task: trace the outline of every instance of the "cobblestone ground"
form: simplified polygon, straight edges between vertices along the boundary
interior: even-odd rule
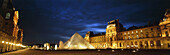
[[[136,51],[130,50],[88,50],[74,51],[50,51],[38,50],[24,49],[23,50],[19,50],[17,51],[11,52],[0,54],[1,55],[170,55],[170,50],[141,50],[137,51],[136,49]]]

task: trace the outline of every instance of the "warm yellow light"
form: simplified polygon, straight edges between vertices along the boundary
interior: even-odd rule
[[[4,43],[4,41],[1,42]]]
[[[22,45],[20,46],[25,48],[27,46]]]
[[[114,50],[111,51],[114,52]]]
[[[5,43],[8,44],[8,42]]]
[[[88,47],[81,45],[78,46],[82,49],[86,49]]]
[[[20,44],[16,44],[16,46],[20,46]]]
[[[10,43],[8,44],[13,44],[11,43]]]
[[[55,46],[55,50],[57,50],[57,43]]]
[[[136,52],[134,49],[132,52]]]

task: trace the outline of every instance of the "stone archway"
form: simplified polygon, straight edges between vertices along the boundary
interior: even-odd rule
[[[145,44],[145,48],[148,48],[148,41],[145,41],[144,44]]]
[[[159,39],[158,41],[157,39],[156,44],[157,47],[161,47],[161,43]]]
[[[142,41],[139,42],[140,48],[144,48],[143,47]]]
[[[130,47],[133,48],[134,48],[134,45],[132,41]]]
[[[149,46],[154,47],[154,43],[151,39],[150,44],[151,45]]]
[[[137,48],[138,48],[138,44],[136,40],[135,43],[134,47]]]

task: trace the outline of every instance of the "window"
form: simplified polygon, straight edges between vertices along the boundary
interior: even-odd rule
[[[127,37],[125,35],[125,40],[127,40]]]
[[[164,28],[166,28],[166,25],[164,25]]]
[[[141,32],[143,32],[142,29]]]
[[[148,34],[146,34],[146,38],[148,38]]]
[[[143,38],[143,34],[141,34],[141,38]]]
[[[165,31],[166,37],[170,36],[169,35],[168,31]]]
[[[129,31],[128,34],[130,34]]]
[[[126,35],[126,33],[123,34]]]
[[[138,31],[135,32],[138,33]]]
[[[134,39],[134,35],[132,35],[132,39]]]
[[[130,39],[130,36],[127,37]]]
[[[150,41],[150,46],[153,47],[154,47],[154,42],[152,41]]]
[[[134,33],[132,30],[132,35]]]
[[[112,41],[112,38],[110,38],[110,41]]]
[[[166,18],[164,18],[163,21],[166,21]]]
[[[151,28],[151,31],[153,31],[153,28]]]
[[[6,13],[6,15],[5,19],[10,19],[10,13]]]
[[[136,35],[137,38],[140,38],[138,37],[140,36]]]
[[[154,34],[152,34],[152,37],[154,37]]]
[[[120,42],[120,47],[122,47],[121,43]]]

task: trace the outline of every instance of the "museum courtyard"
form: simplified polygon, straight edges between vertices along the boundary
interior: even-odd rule
[[[123,49],[109,50],[56,50],[58,51],[51,50],[47,51],[43,50],[36,50],[28,49],[25,49],[21,50],[10,52],[0,54],[1,55],[169,55],[170,54],[170,50],[143,50],[139,49],[137,50],[138,49],[132,50],[133,49],[129,50]]]

